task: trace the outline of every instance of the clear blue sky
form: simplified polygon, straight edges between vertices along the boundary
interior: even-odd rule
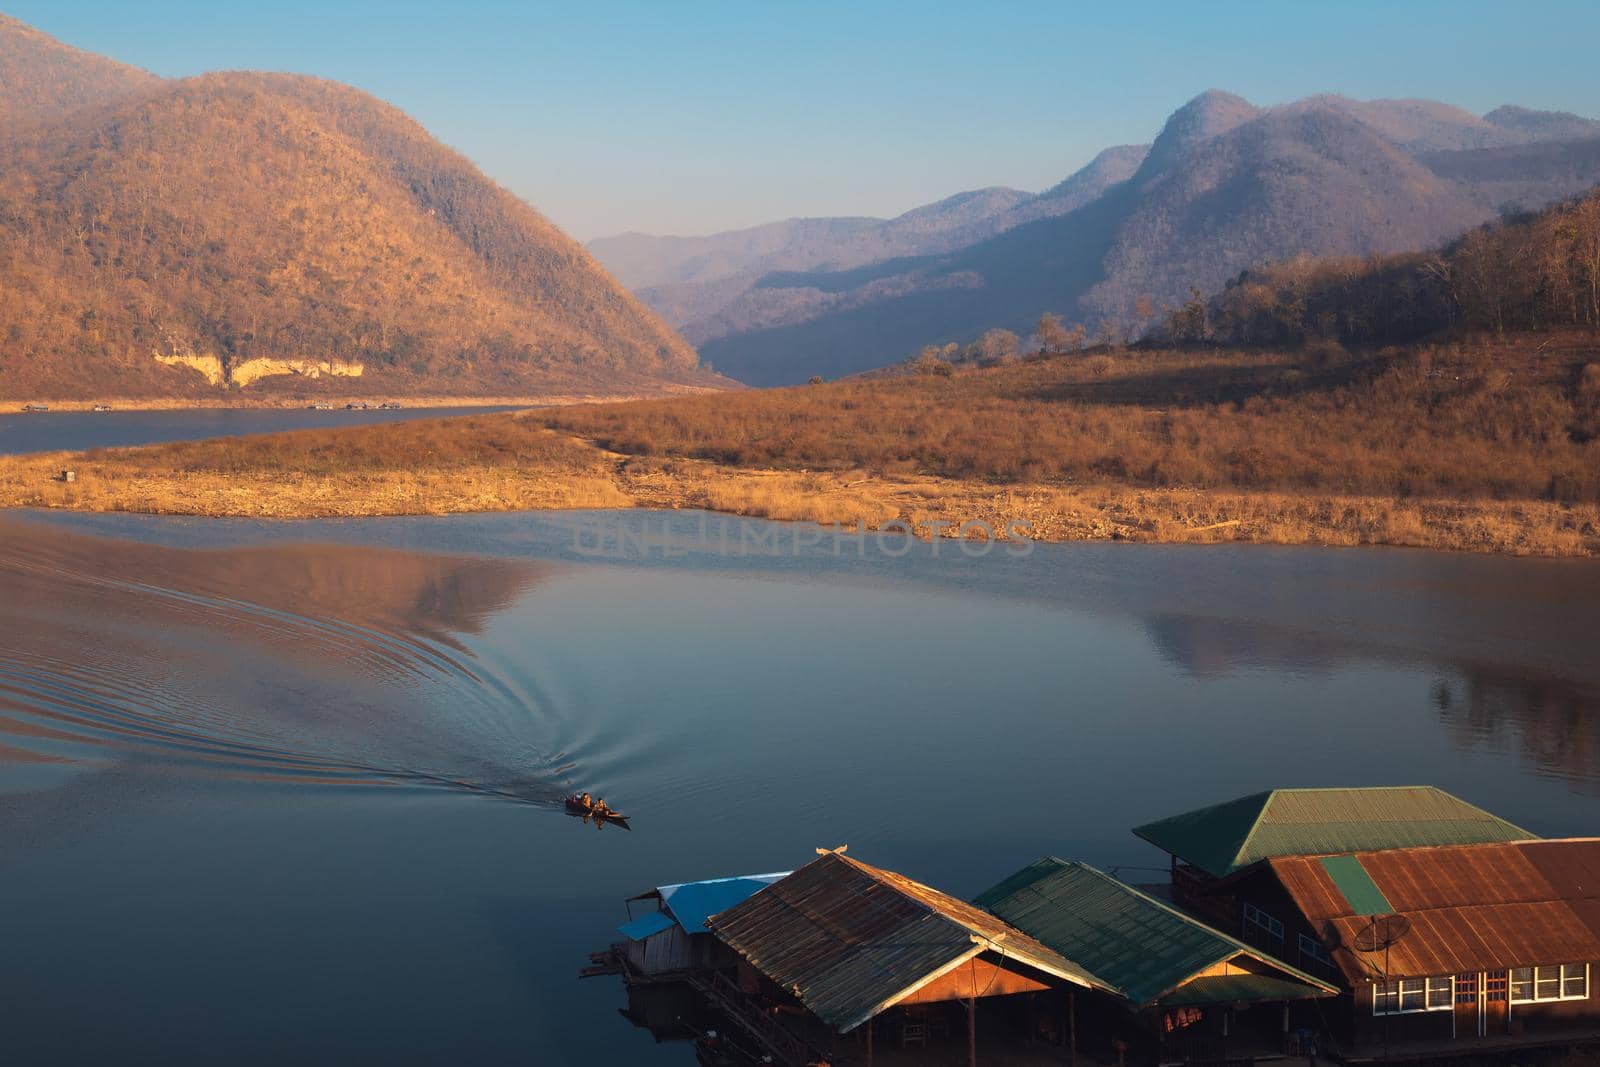
[[[701,233],[797,215],[893,214],[963,189],[1004,184],[1032,190],[1053,184],[1107,145],[1149,140],[1171,110],[1207,87],[1225,88],[1265,105],[1330,90],[1361,98],[1422,95],[1480,112],[1506,102],[1600,116],[1600,2],[1133,3],[872,2],[515,2],[98,0],[0,0],[5,11],[68,42],[172,77],[225,68],[288,69],[352,83],[402,107],[582,240],[614,232]]]

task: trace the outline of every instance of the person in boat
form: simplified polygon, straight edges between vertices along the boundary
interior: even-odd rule
[[[593,811],[595,804],[589,793],[585,790],[578,799],[581,806],[585,811]]]
[[[597,798],[591,808],[591,813],[597,817],[605,817],[615,813],[606,804],[603,798]]]

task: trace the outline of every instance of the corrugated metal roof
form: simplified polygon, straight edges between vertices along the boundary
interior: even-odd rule
[[[923,985],[975,955],[990,951],[1083,986],[1094,986],[1096,981],[1057,953],[986,912],[915,881],[831,852],[707,921],[710,929],[764,974],[794,994],[813,1013],[842,1033],[850,1030]]]
[[[1326,854],[1420,846],[1467,844],[1527,840],[1536,836],[1433,786],[1313,789],[1283,789],[1254,794],[1138,827],[1134,834],[1217,877],[1224,877],[1273,856]]]
[[[1392,906],[1377,887],[1356,856],[1342,855],[1323,857],[1320,861],[1329,878],[1340,892],[1354,914],[1383,915],[1393,911]]]
[[[1410,930],[1388,949],[1389,976],[1421,976],[1600,959],[1600,839],[1576,839],[1408,849],[1357,853],[1361,865],[1395,912],[1410,919]],[[1327,933],[1335,962],[1353,983],[1383,974],[1384,953],[1358,951],[1354,946],[1369,921],[1339,890],[1323,864],[1312,857],[1277,857],[1269,861],[1273,872],[1314,928]]]
[[[1308,997],[1307,987],[1301,983],[1259,974],[1231,974],[1197,978],[1161,998],[1160,1003],[1163,1008],[1196,1005],[1207,1005],[1299,1000]]]
[[[1087,864],[1045,856],[979,896],[974,901],[1030,935],[1095,976],[1104,985],[1139,1007],[1169,1000],[1168,994],[1203,970],[1243,955],[1266,962],[1284,973],[1281,986],[1293,986],[1296,992],[1286,997],[1278,986],[1272,999],[1295,999],[1332,994],[1333,988],[1274,959]]]

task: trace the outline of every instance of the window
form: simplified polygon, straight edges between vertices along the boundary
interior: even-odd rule
[[[1511,999],[1513,1003],[1584,999],[1588,998],[1588,963],[1517,968],[1512,970],[1510,976]]]
[[[1304,934],[1298,934],[1298,945],[1301,965],[1314,962],[1329,968],[1334,966],[1331,957],[1323,945],[1317,940]]]
[[[1588,965],[1563,964],[1563,980],[1562,991],[1563,999],[1585,999],[1588,995]]]
[[[1393,982],[1375,984],[1374,989],[1374,1015],[1451,1010],[1454,1002],[1454,978],[1449,976],[1413,979],[1403,979]]]
[[[1243,904],[1244,930],[1246,940],[1263,938],[1275,945],[1283,946],[1285,934],[1283,923],[1247,902]]]

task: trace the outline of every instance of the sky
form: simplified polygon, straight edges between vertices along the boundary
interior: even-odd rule
[[[234,2],[186,0],[0,0],[0,9],[74,45],[175,78],[218,69],[282,69],[347,82],[396,104],[580,240],[623,232],[701,234],[799,215],[893,215],[962,190],[1002,184],[1032,191],[1051,186],[1109,145],[1149,141],[1171,111],[1207,88],[1226,89],[1264,106],[1326,91],[1362,98],[1429,97],[1482,113],[1505,102],[1600,117],[1600,69],[1592,49],[1600,34],[1600,3],[1547,0],[1538,3],[1432,2],[1089,3],[1053,2],[692,2],[353,0]]]

